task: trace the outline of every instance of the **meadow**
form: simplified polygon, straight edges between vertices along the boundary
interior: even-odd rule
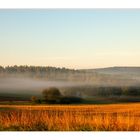
[[[98,105],[0,105],[0,130],[3,131],[140,131],[140,103],[129,103],[125,104],[120,104]]]

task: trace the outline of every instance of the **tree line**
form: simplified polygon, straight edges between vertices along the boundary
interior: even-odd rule
[[[21,77],[26,78],[24,77],[31,78],[35,78],[40,79],[47,80],[70,81],[82,81],[90,83],[94,83],[94,85],[119,85],[117,84],[123,85],[134,84],[138,82],[136,80],[126,76],[123,76],[99,73],[97,71],[83,70],[69,69],[62,67],[64,68],[45,66],[47,67],[43,66],[20,66],[14,65],[16,66],[8,66],[4,67],[0,66],[0,77]]]
[[[73,73],[76,72],[80,72],[77,70],[64,68],[63,66],[63,68],[51,67],[47,66],[49,67],[45,66],[47,67],[43,66],[45,67],[41,66],[25,66],[27,65],[23,66],[19,66],[15,65],[16,66],[8,66],[4,67],[0,66],[0,73],[4,72],[5,73],[24,73],[29,72],[36,73],[40,72],[41,73],[58,72],[69,72]]]
[[[6,76],[11,77],[9,76],[18,77],[16,76],[20,77],[24,76],[22,77],[34,78],[38,78],[50,80],[64,80],[69,78],[73,78],[71,77],[77,75],[81,72],[79,70],[69,69],[62,67],[64,68],[51,67],[47,66],[49,67],[41,66],[18,66],[14,65],[16,66],[10,66],[4,67],[0,66],[0,76]]]

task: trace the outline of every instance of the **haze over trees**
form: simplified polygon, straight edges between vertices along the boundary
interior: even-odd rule
[[[0,101],[11,100],[29,100],[34,103],[38,102],[42,102],[40,96],[43,89],[47,89],[48,93],[48,88],[52,87],[56,87],[59,91],[55,89],[51,90],[51,92],[54,91],[58,93],[58,98],[55,98],[55,96],[45,96],[48,97],[43,99],[47,102],[61,103],[82,102],[82,100],[87,98],[92,99],[98,99],[104,97],[106,102],[110,97],[110,101],[114,100],[111,98],[117,99],[121,100],[124,96],[130,97],[129,100],[131,100],[133,95],[135,101],[140,101],[140,67],[118,67],[99,69],[88,69],[78,70],[62,68],[50,67],[25,66],[24,66],[9,66],[5,67],[0,67]],[[36,95],[37,99],[31,97]],[[53,98],[52,101],[49,99]]]
[[[101,69],[87,69],[79,70],[63,68],[51,67],[31,66],[18,66],[14,65],[16,66],[10,66],[4,67],[0,66],[0,78],[3,77],[16,77],[25,78],[40,79],[50,81],[48,80],[55,81],[72,81],[76,82],[77,81],[91,83],[105,85],[109,84],[110,85],[116,85],[114,86],[121,85],[130,85],[140,83],[140,68],[138,67],[116,67]]]

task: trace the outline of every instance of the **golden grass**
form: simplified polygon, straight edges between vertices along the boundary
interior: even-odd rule
[[[19,105],[0,105],[0,130],[31,130],[29,131],[37,130],[41,131],[45,130],[52,131],[91,131],[89,130],[98,131],[139,131],[140,129],[140,104],[114,104],[112,105],[80,105],[72,106],[68,105],[64,106],[59,105],[51,106],[31,106],[27,105],[23,106]]]

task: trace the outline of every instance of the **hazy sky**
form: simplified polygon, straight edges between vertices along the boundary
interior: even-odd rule
[[[52,66],[72,68],[94,68],[99,67],[122,66],[140,66],[140,10],[0,10],[0,65],[4,66],[11,65],[35,65]]]

